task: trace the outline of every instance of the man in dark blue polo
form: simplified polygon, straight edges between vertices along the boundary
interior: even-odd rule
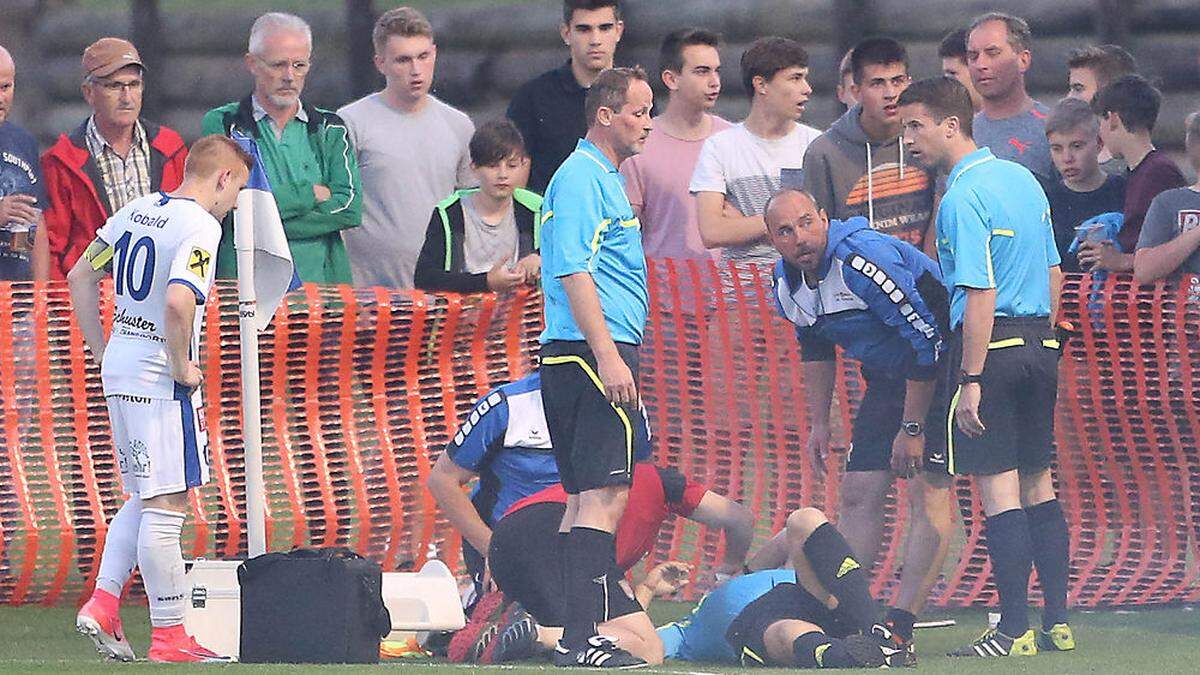
[[[989,149],[977,147],[972,136],[972,107],[968,91],[954,79],[934,78],[912,84],[899,98],[906,147],[917,161],[949,177],[937,214],[938,253],[944,282],[949,289],[952,333],[948,367],[957,374],[947,422],[950,432],[946,466],[951,473],[973,475],[983,502],[989,556],[1002,610],[999,625],[951,656],[995,657],[1074,649],[1065,607],[1068,573],[1068,529],[1054,490],[1051,469],[1054,458],[1054,410],[1056,402],[1058,345],[1052,329],[1061,278],[1047,199],[1035,176],[1019,164],[995,158]],[[1033,564],[1046,599],[1041,633],[1029,628],[1027,588]]]
[[[530,176],[527,187],[538,194],[543,194],[552,176],[569,154],[574,150],[576,142],[586,134],[590,125],[584,114],[584,103],[588,89],[601,72],[613,67],[615,50],[624,30],[619,0],[563,0],[563,21],[560,27],[560,37],[569,49],[570,57],[564,64],[525,83],[515,92],[506,114],[520,129],[531,159]]]
[[[645,263],[639,223],[626,196],[619,163],[641,151],[651,128],[652,93],[644,70],[623,68],[606,70],[593,82],[584,105],[589,131],[551,179],[543,204],[542,265],[546,328],[541,336],[541,370],[544,408],[557,464],[569,501],[560,531],[565,533],[562,561],[564,578],[564,635],[555,653],[555,664],[610,668],[639,667],[645,663],[596,633],[596,625],[603,622],[608,604],[606,574],[615,565],[614,531],[626,504],[638,440],[646,431],[637,392],[638,347],[642,341],[648,306]]]

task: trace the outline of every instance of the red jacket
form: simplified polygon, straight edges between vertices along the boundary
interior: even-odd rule
[[[51,279],[63,279],[94,238],[96,231],[113,212],[106,192],[100,185],[99,167],[88,150],[85,138],[87,121],[69,135],[62,134],[53,146],[42,155],[41,162],[49,203],[43,215],[49,241]],[[150,142],[151,189],[168,191],[176,189],[182,181],[187,148],[179,134],[169,128],[140,120]]]

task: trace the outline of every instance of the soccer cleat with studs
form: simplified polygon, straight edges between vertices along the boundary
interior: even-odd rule
[[[884,653],[887,667],[915,667],[917,662],[914,645],[911,640],[906,641],[895,632],[890,625],[883,623],[873,625],[870,635],[876,642]]]
[[[82,635],[91,639],[98,653],[104,658],[127,662],[135,661],[135,656],[130,644],[124,634],[119,616],[110,616],[103,611],[95,600],[89,600],[79,611],[76,618],[76,630]]]
[[[523,660],[532,656],[538,650],[538,627],[533,617],[515,602],[504,615],[495,647],[492,653],[492,663],[498,663]]]
[[[561,667],[577,667],[628,670],[648,667],[648,663],[616,645],[614,641],[605,636],[595,635],[588,639],[585,646],[578,650],[570,650],[562,646],[561,642],[556,646],[553,656],[554,665]]]
[[[1076,645],[1071,628],[1067,623],[1057,623],[1047,631],[1038,631],[1037,646],[1039,652],[1056,652],[1071,651],[1075,649]]]
[[[1035,634],[1032,629],[1028,630],[1023,634],[1016,638],[1009,637],[995,629],[989,629],[973,642],[957,650],[947,653],[952,657],[978,657],[1033,656],[1038,653]]]

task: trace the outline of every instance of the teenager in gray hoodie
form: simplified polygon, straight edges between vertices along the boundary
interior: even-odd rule
[[[860,101],[810,145],[803,164],[803,184],[831,221],[848,221],[855,216],[866,218],[873,230],[902,239],[921,250],[933,236],[930,232],[934,185],[928,174],[904,155],[897,101],[910,82],[905,47],[888,38],[870,38],[857,44],[851,53],[855,97]],[[948,482],[930,474],[910,481],[908,518],[914,523],[905,545],[905,570],[885,622],[894,633],[911,646],[913,622],[924,606],[930,588],[945,557],[952,526]],[[878,554],[884,531],[884,501],[897,475],[889,463],[890,441],[862,444],[858,438],[848,457],[842,485],[839,526],[864,569],[870,570]],[[804,373],[810,410],[827,412],[831,403],[836,367],[835,361],[805,363]],[[822,467],[831,440],[827,414],[815,416],[806,450],[816,467]]]
[[[849,56],[854,80],[853,91],[859,102],[836,121],[832,127],[813,141],[805,155],[803,173],[804,185],[832,220],[844,220],[856,216],[866,217],[873,229],[895,236],[923,249],[932,218],[934,185],[928,174],[905,156],[901,139],[901,121],[895,102],[910,82],[907,52],[901,44],[891,38],[867,38],[854,47]]]

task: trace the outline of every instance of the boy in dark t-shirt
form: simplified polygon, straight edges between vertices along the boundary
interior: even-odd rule
[[[1061,177],[1044,183],[1051,210],[1056,246],[1062,259],[1062,272],[1081,272],[1074,254],[1068,252],[1079,225],[1091,217],[1108,212],[1121,212],[1123,208],[1126,179],[1122,176],[1108,176],[1101,169],[1098,158],[1103,146],[1099,136],[1099,122],[1087,103],[1076,99],[1064,99],[1057,104],[1046,121],[1046,134],[1054,164]]]
[[[1078,256],[1081,267],[1103,269],[1112,272],[1128,272],[1133,270],[1134,252],[1150,202],[1161,192],[1186,185],[1186,180],[1172,160],[1154,147],[1151,137],[1161,103],[1161,93],[1141,76],[1131,75],[1119,78],[1100,91],[1093,102],[1092,108],[1100,118],[1100,137],[1115,157],[1123,158],[1130,167],[1123,208],[1124,223],[1118,235],[1121,251],[1106,242],[1082,246]]]
[[[1200,180],[1195,185],[1165,191],[1156,196],[1149,207],[1137,246],[1134,270],[1135,281],[1140,284],[1149,284],[1173,273],[1200,274]],[[1188,158],[1194,169],[1200,169],[1200,112],[1193,112],[1186,120],[1186,149]]]

